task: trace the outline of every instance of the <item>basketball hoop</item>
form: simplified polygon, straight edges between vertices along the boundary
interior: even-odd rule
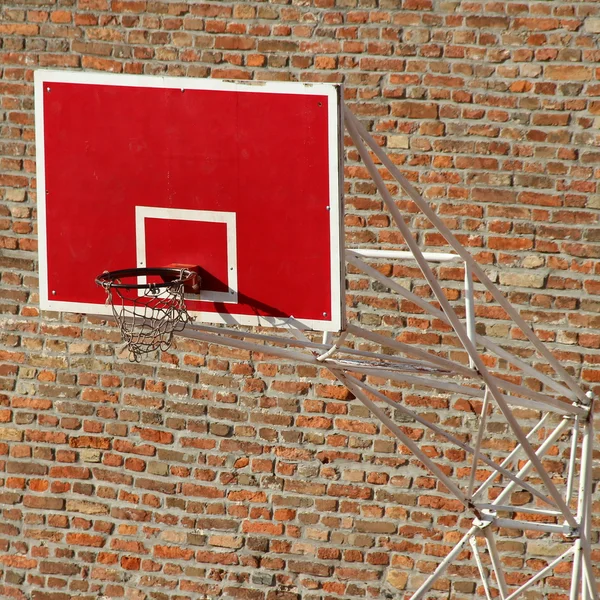
[[[96,283],[102,286],[107,292],[106,303],[111,305],[114,317],[120,328],[122,337],[129,350],[129,359],[133,362],[139,362],[143,355],[158,349],[166,350],[170,347],[174,333],[183,330],[188,322],[192,320],[186,309],[184,298],[186,288],[197,290],[199,286],[197,273],[190,269],[182,268],[136,268],[101,273],[96,279]]]

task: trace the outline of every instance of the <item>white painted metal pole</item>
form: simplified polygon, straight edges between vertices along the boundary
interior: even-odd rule
[[[594,574],[594,565],[591,558],[591,547],[587,538],[584,533],[580,533],[580,542],[582,550],[582,556],[583,560],[582,565],[582,571],[584,576],[582,582],[582,600],[596,600],[598,596],[597,595],[596,584]]]
[[[485,394],[482,406],[481,415],[474,452],[472,459],[471,473],[468,486],[467,497],[472,499],[475,479],[478,466],[481,444],[487,423],[487,418],[489,399],[489,390],[486,388]]]
[[[475,536],[473,536],[469,539],[472,551],[477,567],[479,571],[482,582],[487,600],[493,600],[492,597],[489,586],[486,571],[482,563],[477,546],[477,541]]]
[[[469,265],[465,261],[464,266],[464,273],[465,317],[468,338],[473,342],[474,346],[477,340],[476,331],[475,314],[474,291],[474,285],[472,271]],[[469,360],[470,367],[475,367],[471,358]]]
[[[540,402],[546,406],[545,410],[553,410],[558,413],[566,415],[575,414],[585,414],[587,411],[583,408],[575,406],[572,404],[563,402],[555,398],[514,383],[494,376],[494,380],[498,386],[508,391],[512,391],[518,394],[526,396]]]
[[[347,331],[358,337],[362,337],[379,344],[395,348],[407,354],[429,359],[438,366],[448,370],[482,382],[480,374],[458,363],[453,362],[412,346],[374,332],[363,329],[350,324]],[[573,414],[580,411],[587,414],[587,411],[539,393],[490,375],[493,381],[500,385],[517,393],[536,399],[532,401],[512,396],[504,396],[510,404],[545,411],[551,408],[561,414]],[[483,392],[479,392],[482,398]]]
[[[569,600],[578,600],[580,586],[583,579],[583,574],[581,566],[581,544],[579,539],[576,539],[574,543],[573,550],[574,553],[571,574],[571,582]]]
[[[591,403],[589,418],[582,426],[583,436],[581,450],[580,479],[578,506],[578,514],[580,518],[580,542],[582,553],[582,570],[586,586],[582,584],[582,600],[597,600],[598,596],[594,573],[594,567],[591,556],[590,536],[591,532],[591,504],[592,480],[593,442],[593,403]]]
[[[587,462],[586,451],[588,450],[589,436],[589,429],[587,426],[587,422],[582,423],[582,443],[580,457],[580,462],[579,481],[577,503],[577,519],[579,523],[582,523],[585,518],[586,500],[586,484]]]
[[[373,249],[349,248],[346,250],[366,258],[403,260],[414,260],[415,258],[411,251],[398,251],[382,249]],[[422,255],[430,262],[452,262],[461,260],[461,257],[455,254],[447,253],[426,252]]]
[[[592,392],[588,392],[589,406],[590,411],[587,426],[587,443],[582,444],[582,452],[585,456],[585,509],[582,524],[583,531],[582,542],[588,546],[591,544],[592,522],[592,502],[593,480],[593,456],[594,434],[594,400]],[[584,555],[588,573],[588,582],[590,590],[590,596],[592,600],[598,600],[598,591],[591,559],[591,547],[588,548],[584,547]]]
[[[575,527],[576,523],[572,514],[545,468],[535,454],[502,394],[491,378],[488,371],[475,348],[468,337],[462,323],[448,301],[440,285],[421,252],[383,180],[361,139],[357,129],[357,119],[347,110],[347,127],[358,151],[365,165],[377,187],[386,205],[410,249],[413,253],[422,272],[465,349],[473,360],[476,368],[487,385],[493,397],[517,439],[521,444],[525,452],[533,462],[536,469],[546,488],[557,504],[564,516],[571,526]],[[479,278],[479,272],[475,270],[475,263],[467,252],[473,268]]]
[[[356,372],[386,378],[394,381],[410,383],[414,385],[419,385],[472,397],[480,398],[484,396],[484,392],[478,388],[464,386],[451,382],[429,378],[425,376],[420,376],[392,371],[380,368],[374,368],[367,365],[349,365],[344,367],[343,361],[338,361],[337,366],[350,369]],[[334,358],[330,362],[336,362]]]
[[[570,503],[573,493],[575,475],[577,450],[579,430],[579,418],[577,415],[574,419],[571,434],[571,443],[567,479],[567,484],[565,494],[565,502]]]
[[[194,330],[187,328],[183,331],[178,333],[180,336],[207,342],[208,343],[242,349],[278,357],[303,363],[320,364],[312,354],[303,353],[275,346],[267,346],[246,341],[228,336],[227,337],[204,333],[199,330]]]
[[[490,526],[485,526],[482,530],[486,540],[490,557],[491,563],[495,573],[501,599],[503,600],[507,597],[509,592],[505,577],[504,571],[493,534],[490,529]]]
[[[376,269],[372,267],[356,256],[356,253],[352,251],[347,251],[347,261],[372,278],[377,280],[406,299],[418,306],[431,315],[449,324],[449,322],[444,312],[439,309],[423,298],[421,298],[392,279],[381,273]]]
[[[567,535],[571,532],[571,528],[567,525],[560,525],[549,523],[542,523],[534,521],[519,521],[511,519],[501,518],[492,518],[490,521],[491,525],[503,528],[526,531],[536,531],[566,535]]]
[[[487,504],[485,503],[476,503],[475,505],[479,510],[484,511],[515,512],[553,517],[559,517],[563,514],[560,511],[543,509],[533,508],[522,506],[507,505],[492,503]]]

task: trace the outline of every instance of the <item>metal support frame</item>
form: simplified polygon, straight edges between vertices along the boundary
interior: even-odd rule
[[[570,600],[599,600],[591,556],[591,508],[593,421],[593,402],[502,294],[357,119],[344,108],[346,128],[410,251],[346,248],[345,257],[348,263],[452,328],[468,358],[468,365],[350,323],[338,338],[327,332],[319,343],[291,326],[268,335],[229,327],[190,324],[178,335],[214,344],[256,352],[329,370],[446,488],[448,494],[461,501],[473,525],[412,596],[412,600],[421,600],[454,560],[467,549],[478,570],[487,599],[515,600],[546,578],[561,561],[572,561]],[[478,432],[472,444],[454,435],[373,386],[369,378],[483,399]],[[498,531],[503,528],[564,535],[566,550],[517,588],[510,589],[497,541]],[[510,319],[521,329],[533,348],[554,371],[554,376],[543,373],[492,340],[476,332],[475,278],[505,311]],[[387,413],[385,405],[401,412],[431,433],[464,450],[473,458],[467,482],[458,481],[448,475]],[[448,242],[455,253],[422,252],[391,195],[375,161],[380,163]],[[416,261],[435,298],[437,305],[417,295],[371,266],[370,261]],[[456,262],[464,266],[464,319],[460,320],[430,265]],[[515,440],[517,446],[503,459],[483,451],[490,413],[503,416]],[[570,430],[571,442],[566,485],[563,490],[545,468],[542,458]],[[514,371],[540,382],[543,392],[505,379],[489,370],[478,347],[509,362]],[[512,407],[534,408],[545,414],[530,431],[523,431]],[[518,489],[530,491],[538,504],[524,507],[511,504],[512,492]],[[482,482],[477,479],[480,464],[493,472]],[[484,497],[492,485],[504,488],[489,501]],[[513,464],[518,457],[522,462],[519,470]],[[487,553],[488,568],[483,559],[483,548]]]

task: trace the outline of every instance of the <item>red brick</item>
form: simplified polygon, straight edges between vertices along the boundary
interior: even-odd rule
[[[0,562],[9,567],[21,569],[31,569],[36,567],[38,563],[35,559],[24,557],[26,556],[14,555],[0,555]]]
[[[114,60],[88,56],[84,56],[82,59],[82,67],[87,69],[91,69],[111,72],[116,73],[122,72],[123,67],[122,63]]]
[[[578,65],[547,65],[544,69],[545,77],[550,80],[587,81],[593,79],[593,70],[591,67]]]
[[[105,538],[99,535],[95,535],[83,533],[68,533],[66,537],[67,543],[76,546],[94,547],[95,548],[103,547],[105,543]]]
[[[252,533],[266,535],[283,535],[283,525],[274,523],[254,521],[244,521],[242,524],[242,531],[246,533]]]
[[[183,548],[176,546],[166,546],[158,545],[153,547],[153,553],[155,557],[179,560],[189,560],[194,557],[194,550],[190,549]]]
[[[332,566],[312,561],[293,561],[289,560],[287,566],[289,571],[296,573],[300,573],[320,577],[327,577],[331,575],[333,570]]]
[[[198,551],[195,556],[195,560],[200,563],[218,564],[225,565],[236,565],[240,562],[236,553],[232,552],[220,552],[202,551]]]
[[[138,432],[141,438],[147,441],[151,441],[155,443],[164,444],[169,444],[173,443],[173,434],[169,432],[150,429],[139,429],[135,428],[131,431],[134,433]]]
[[[485,16],[471,16],[466,18],[466,25],[475,29],[485,28],[498,29],[507,29],[509,25],[510,21],[507,17]]]
[[[393,116],[397,117],[413,119],[436,119],[438,116],[438,106],[435,104],[423,102],[417,102],[405,101],[407,102],[393,103],[391,112]]]
[[[35,24],[17,23],[6,23],[4,24],[0,24],[0,34],[4,36],[10,36],[14,35],[19,36],[32,36],[37,35],[39,31],[39,27]]]
[[[81,396],[82,400],[90,402],[105,402],[114,403],[118,402],[118,394],[99,389],[87,388],[83,390]]]
[[[65,505],[65,500],[61,498],[45,496],[30,496],[26,495],[23,499],[24,506],[31,508],[35,508],[45,510],[63,510]]]
[[[296,419],[296,427],[303,427],[321,429],[331,429],[333,421],[331,418],[321,417],[312,417],[298,416]]]
[[[195,496],[209,498],[221,498],[225,497],[225,492],[216,488],[207,486],[203,486],[191,484],[183,484],[182,491],[184,495],[189,496]]]
[[[122,556],[120,560],[120,565],[126,570],[139,570],[141,563],[141,558],[133,556]]]
[[[88,479],[92,476],[90,470],[86,467],[51,467],[49,473],[50,477],[73,479]]]
[[[91,448],[102,449],[106,450],[110,448],[110,444],[111,442],[110,438],[91,436],[80,436],[76,437],[69,437],[69,446],[73,448]]]

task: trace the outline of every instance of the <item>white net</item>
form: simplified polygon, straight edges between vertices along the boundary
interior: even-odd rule
[[[99,282],[107,292],[107,303],[111,304],[114,317],[120,329],[122,337],[129,351],[129,359],[133,362],[140,362],[144,355],[159,349],[165,351],[170,347],[175,333],[183,330],[192,319],[187,311],[184,300],[185,284],[184,271],[180,277],[169,282],[158,284],[148,284],[143,287],[134,282],[129,287],[119,278],[112,279],[106,277]]]

